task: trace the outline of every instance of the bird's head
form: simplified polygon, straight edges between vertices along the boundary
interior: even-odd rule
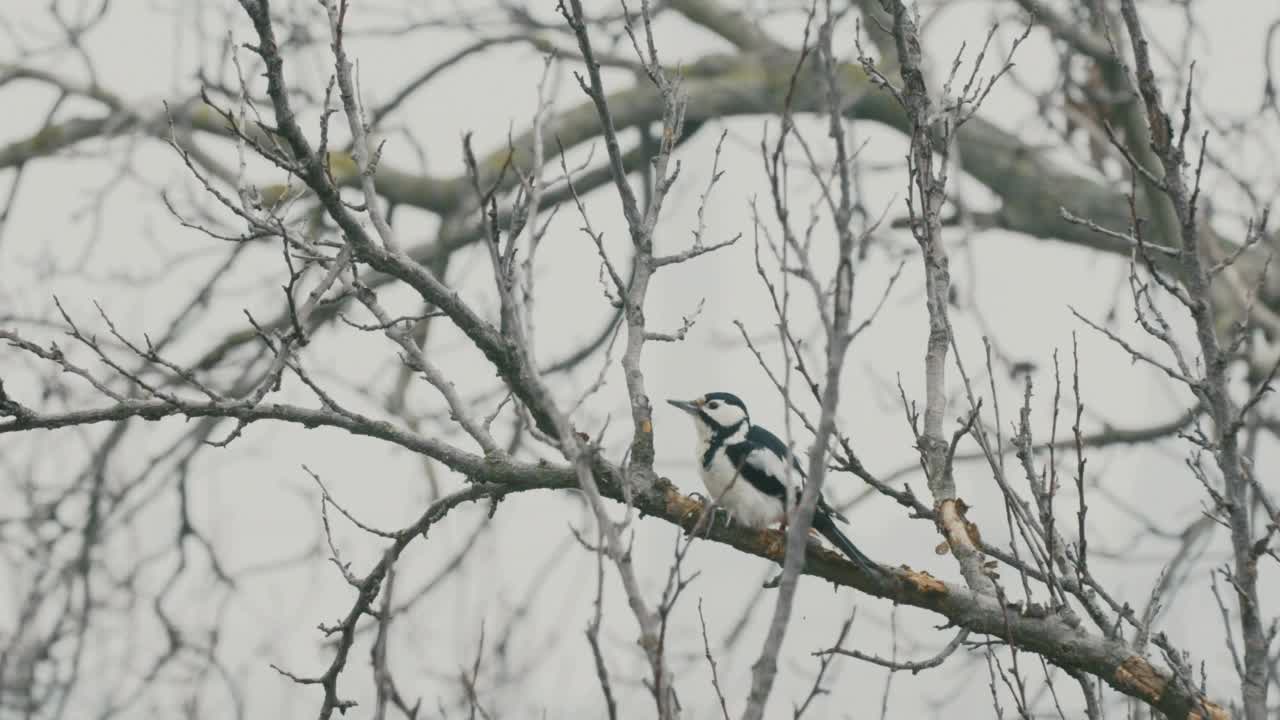
[[[668,400],[668,403],[692,415],[700,433],[710,435],[725,432],[735,428],[749,426],[749,417],[747,409],[742,400],[733,394],[724,392],[711,392],[690,401]]]

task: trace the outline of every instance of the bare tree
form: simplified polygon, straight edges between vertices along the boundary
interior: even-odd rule
[[[5,599],[0,605],[0,708],[16,717],[437,716],[775,717],[981,713],[1022,717],[1268,718],[1276,715],[1280,490],[1266,472],[1280,426],[1269,392],[1280,364],[1280,285],[1270,267],[1280,114],[1272,68],[1280,63],[1280,16],[1272,9],[1197,2],[991,0],[960,4],[854,0],[769,5],[716,1],[421,4],[340,0],[155,4],[154,13],[107,1],[3,11],[0,132],[0,487]],[[746,528],[699,492],[681,419],[658,412],[660,397],[733,389],[804,458],[803,490],[780,531]],[[868,574],[809,536],[822,495],[851,517],[851,532],[885,567]],[[1221,46],[1255,46],[1264,62],[1245,68]]]

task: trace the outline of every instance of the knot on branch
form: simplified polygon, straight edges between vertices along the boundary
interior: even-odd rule
[[[1115,672],[1115,680],[1119,684],[1132,689],[1142,696],[1148,698],[1153,704],[1159,702],[1164,693],[1166,681],[1150,664],[1147,660],[1138,656],[1129,656],[1117,668]]]
[[[20,424],[30,419],[32,415],[31,411],[26,408],[9,396],[5,390],[4,385],[2,380],[0,380],[0,417],[13,417]]]
[[[1167,685],[1171,681],[1158,671],[1144,658],[1134,655],[1126,658],[1116,669],[1113,676],[1113,684],[1122,691],[1144,699],[1154,707],[1158,707],[1165,696]],[[1225,709],[1201,696],[1197,696],[1194,690],[1189,694],[1195,699],[1193,706],[1186,709],[1186,720],[1227,720],[1229,716]]]
[[[918,571],[906,569],[899,576],[911,591],[924,595],[945,595],[948,591],[945,583],[925,571]]]
[[[935,523],[938,530],[946,539],[953,552],[957,545],[968,546],[976,553],[981,553],[978,549],[982,542],[980,531],[974,522],[967,520],[967,511],[969,507],[961,498],[945,499],[936,506]]]

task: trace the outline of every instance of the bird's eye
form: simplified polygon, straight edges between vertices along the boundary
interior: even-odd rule
[[[717,401],[713,401],[707,404],[710,409],[717,409],[720,405],[721,404]]]

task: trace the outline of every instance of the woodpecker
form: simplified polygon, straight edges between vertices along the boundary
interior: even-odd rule
[[[727,511],[734,520],[749,527],[763,528],[775,523],[784,523],[789,509],[799,502],[802,490],[793,484],[790,494],[786,493],[788,460],[793,467],[798,480],[803,481],[805,476],[798,461],[783,441],[762,426],[752,424],[747,408],[740,398],[728,392],[712,392],[691,401],[668,400],[669,404],[692,415],[697,433],[697,460],[701,476],[713,502]],[[859,568],[869,573],[882,574],[883,570],[855,547],[836,526],[835,520],[848,521],[820,497],[813,516],[812,528],[834,544]]]

